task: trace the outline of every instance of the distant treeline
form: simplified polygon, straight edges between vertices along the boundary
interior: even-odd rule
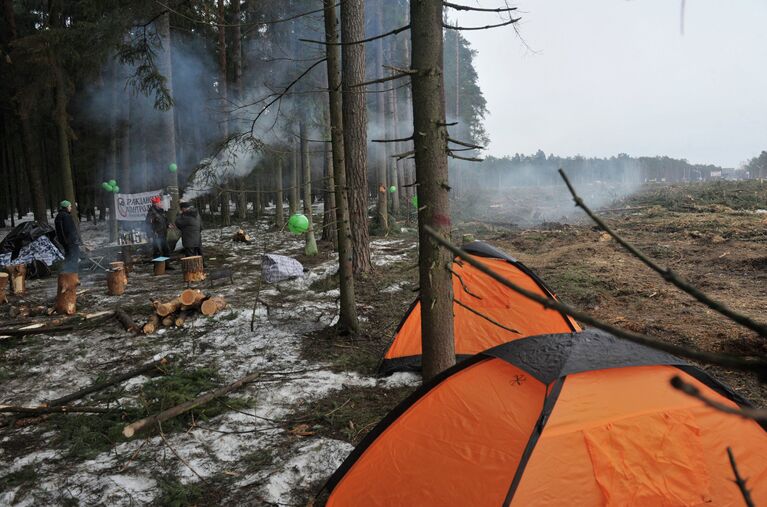
[[[563,168],[570,178],[578,182],[592,182],[596,181],[633,184],[656,181],[661,182],[699,181],[720,178],[747,178],[746,171],[723,168],[715,165],[692,164],[683,159],[676,159],[665,156],[647,157],[633,157],[626,154],[620,154],[609,158],[563,157],[551,154],[547,156],[541,149],[533,155],[517,154],[500,158],[489,156],[475,168],[484,185],[546,185],[562,183],[556,170]]]

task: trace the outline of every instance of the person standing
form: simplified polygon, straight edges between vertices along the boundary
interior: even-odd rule
[[[60,202],[60,208],[57,214],[54,222],[56,237],[60,244],[64,247],[65,253],[65,258],[62,273],[78,273],[81,239],[73,218],[71,214],[72,210],[72,205],[67,199]]]
[[[192,256],[202,256],[201,241],[201,237],[202,223],[200,215],[188,202],[182,202],[179,204],[181,212],[176,219],[175,224],[180,231],[185,254],[187,257]]]
[[[168,229],[169,224],[166,211],[161,207],[161,199],[159,196],[151,197],[151,205],[147,213],[146,220],[149,235],[152,239],[153,251],[153,257],[156,258],[161,256],[170,257],[170,251],[167,239]]]

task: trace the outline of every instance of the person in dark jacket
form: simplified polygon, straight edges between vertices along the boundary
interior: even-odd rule
[[[151,197],[151,205],[149,209],[145,220],[147,224],[148,234],[152,239],[153,249],[153,257],[156,258],[161,256],[170,257],[170,250],[167,239],[168,229],[169,224],[166,212],[161,206],[161,199],[159,196]]]
[[[180,202],[180,208],[181,212],[176,219],[175,225],[180,230],[185,256],[202,256],[201,241],[202,220],[198,212],[187,202]]]
[[[79,263],[81,239],[71,213],[72,209],[71,203],[67,200],[63,200],[60,204],[60,208],[55,219],[54,223],[57,240],[65,248],[65,258],[62,272],[67,273],[77,273]]]

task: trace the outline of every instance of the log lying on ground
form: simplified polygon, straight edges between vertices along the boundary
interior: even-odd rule
[[[7,273],[0,273],[0,304],[4,304],[8,303],[7,296],[7,288],[9,283],[10,275]]]
[[[160,317],[156,314],[152,314],[142,328],[143,334],[153,334],[158,328],[160,324]]]
[[[166,317],[177,311],[181,307],[182,303],[180,299],[178,298],[166,303],[162,303],[156,300],[153,304],[155,308],[156,313],[161,317]]]
[[[115,412],[115,409],[96,407],[66,406],[61,406],[47,407],[43,406],[39,407],[28,407],[8,405],[0,405],[0,413],[6,413],[29,414],[38,415],[54,413],[108,413]]]
[[[252,239],[244,230],[240,228],[234,234],[232,238],[234,242],[242,242],[249,243],[253,240]]]
[[[206,316],[211,316],[225,308],[226,304],[225,300],[221,297],[211,297],[203,302],[200,308],[201,313]]]
[[[184,326],[186,321],[193,312],[191,311],[186,310],[182,310],[176,317],[174,323],[176,327],[182,327]]]
[[[47,402],[42,406],[51,407],[61,406],[84,397],[90,394],[120,383],[140,375],[146,374],[152,372],[157,372],[162,373],[163,371],[161,367],[169,364],[174,358],[169,355],[140,366],[134,369],[100,383],[94,384],[69,395],[64,396]]]
[[[79,278],[77,273],[60,273],[58,279],[57,294],[55,308],[56,313],[64,315],[74,315],[76,311],[77,286],[79,285]]]
[[[17,265],[11,265],[6,268],[9,275],[13,295],[23,295],[26,291],[26,265],[22,264]]]
[[[123,327],[127,331],[133,333],[138,333],[139,329],[137,324],[133,320],[121,307],[117,307],[114,312],[114,316]]]
[[[190,308],[199,306],[205,298],[204,294],[200,290],[190,289],[185,289],[182,293],[178,298],[183,306]]]
[[[169,315],[169,316],[164,317],[161,322],[164,327],[169,327],[174,325],[175,321],[175,319],[173,315]]]
[[[196,408],[239,388],[246,384],[255,380],[261,375],[261,372],[250,374],[228,385],[200,396],[196,398],[149,417],[139,420],[124,427],[123,431],[123,435],[128,438],[133,437],[135,433],[147,427],[151,427]]]

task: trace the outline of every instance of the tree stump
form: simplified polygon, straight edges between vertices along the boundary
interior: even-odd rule
[[[107,273],[107,282],[108,294],[112,296],[119,296],[124,294],[127,281],[127,277],[125,275],[124,268],[119,267]]]
[[[166,261],[162,260],[162,261],[155,260],[154,262],[153,260],[154,268],[154,276],[164,275],[166,272]]]
[[[218,312],[226,307],[226,303],[222,297],[213,297],[208,299],[203,302],[200,308],[201,313],[206,316],[211,316]]]
[[[188,283],[193,282],[197,282],[205,280],[206,276],[204,270],[202,256],[183,257],[181,260],[184,276],[184,281]]]
[[[10,277],[8,273],[0,273],[0,304],[4,304],[8,302],[7,297],[6,291],[8,286],[9,279]]]
[[[16,295],[23,295],[26,291],[26,265],[21,264],[17,265],[11,265],[6,268],[9,274],[11,283],[12,293]]]
[[[125,279],[125,283],[127,284],[127,277],[128,273],[126,269],[125,264],[123,261],[117,261],[113,262],[110,262],[110,269],[115,270],[121,270],[122,274]]]
[[[72,315],[76,313],[76,307],[77,287],[79,284],[79,277],[77,273],[60,273],[58,279],[58,284],[55,308],[56,313],[66,315]]]

